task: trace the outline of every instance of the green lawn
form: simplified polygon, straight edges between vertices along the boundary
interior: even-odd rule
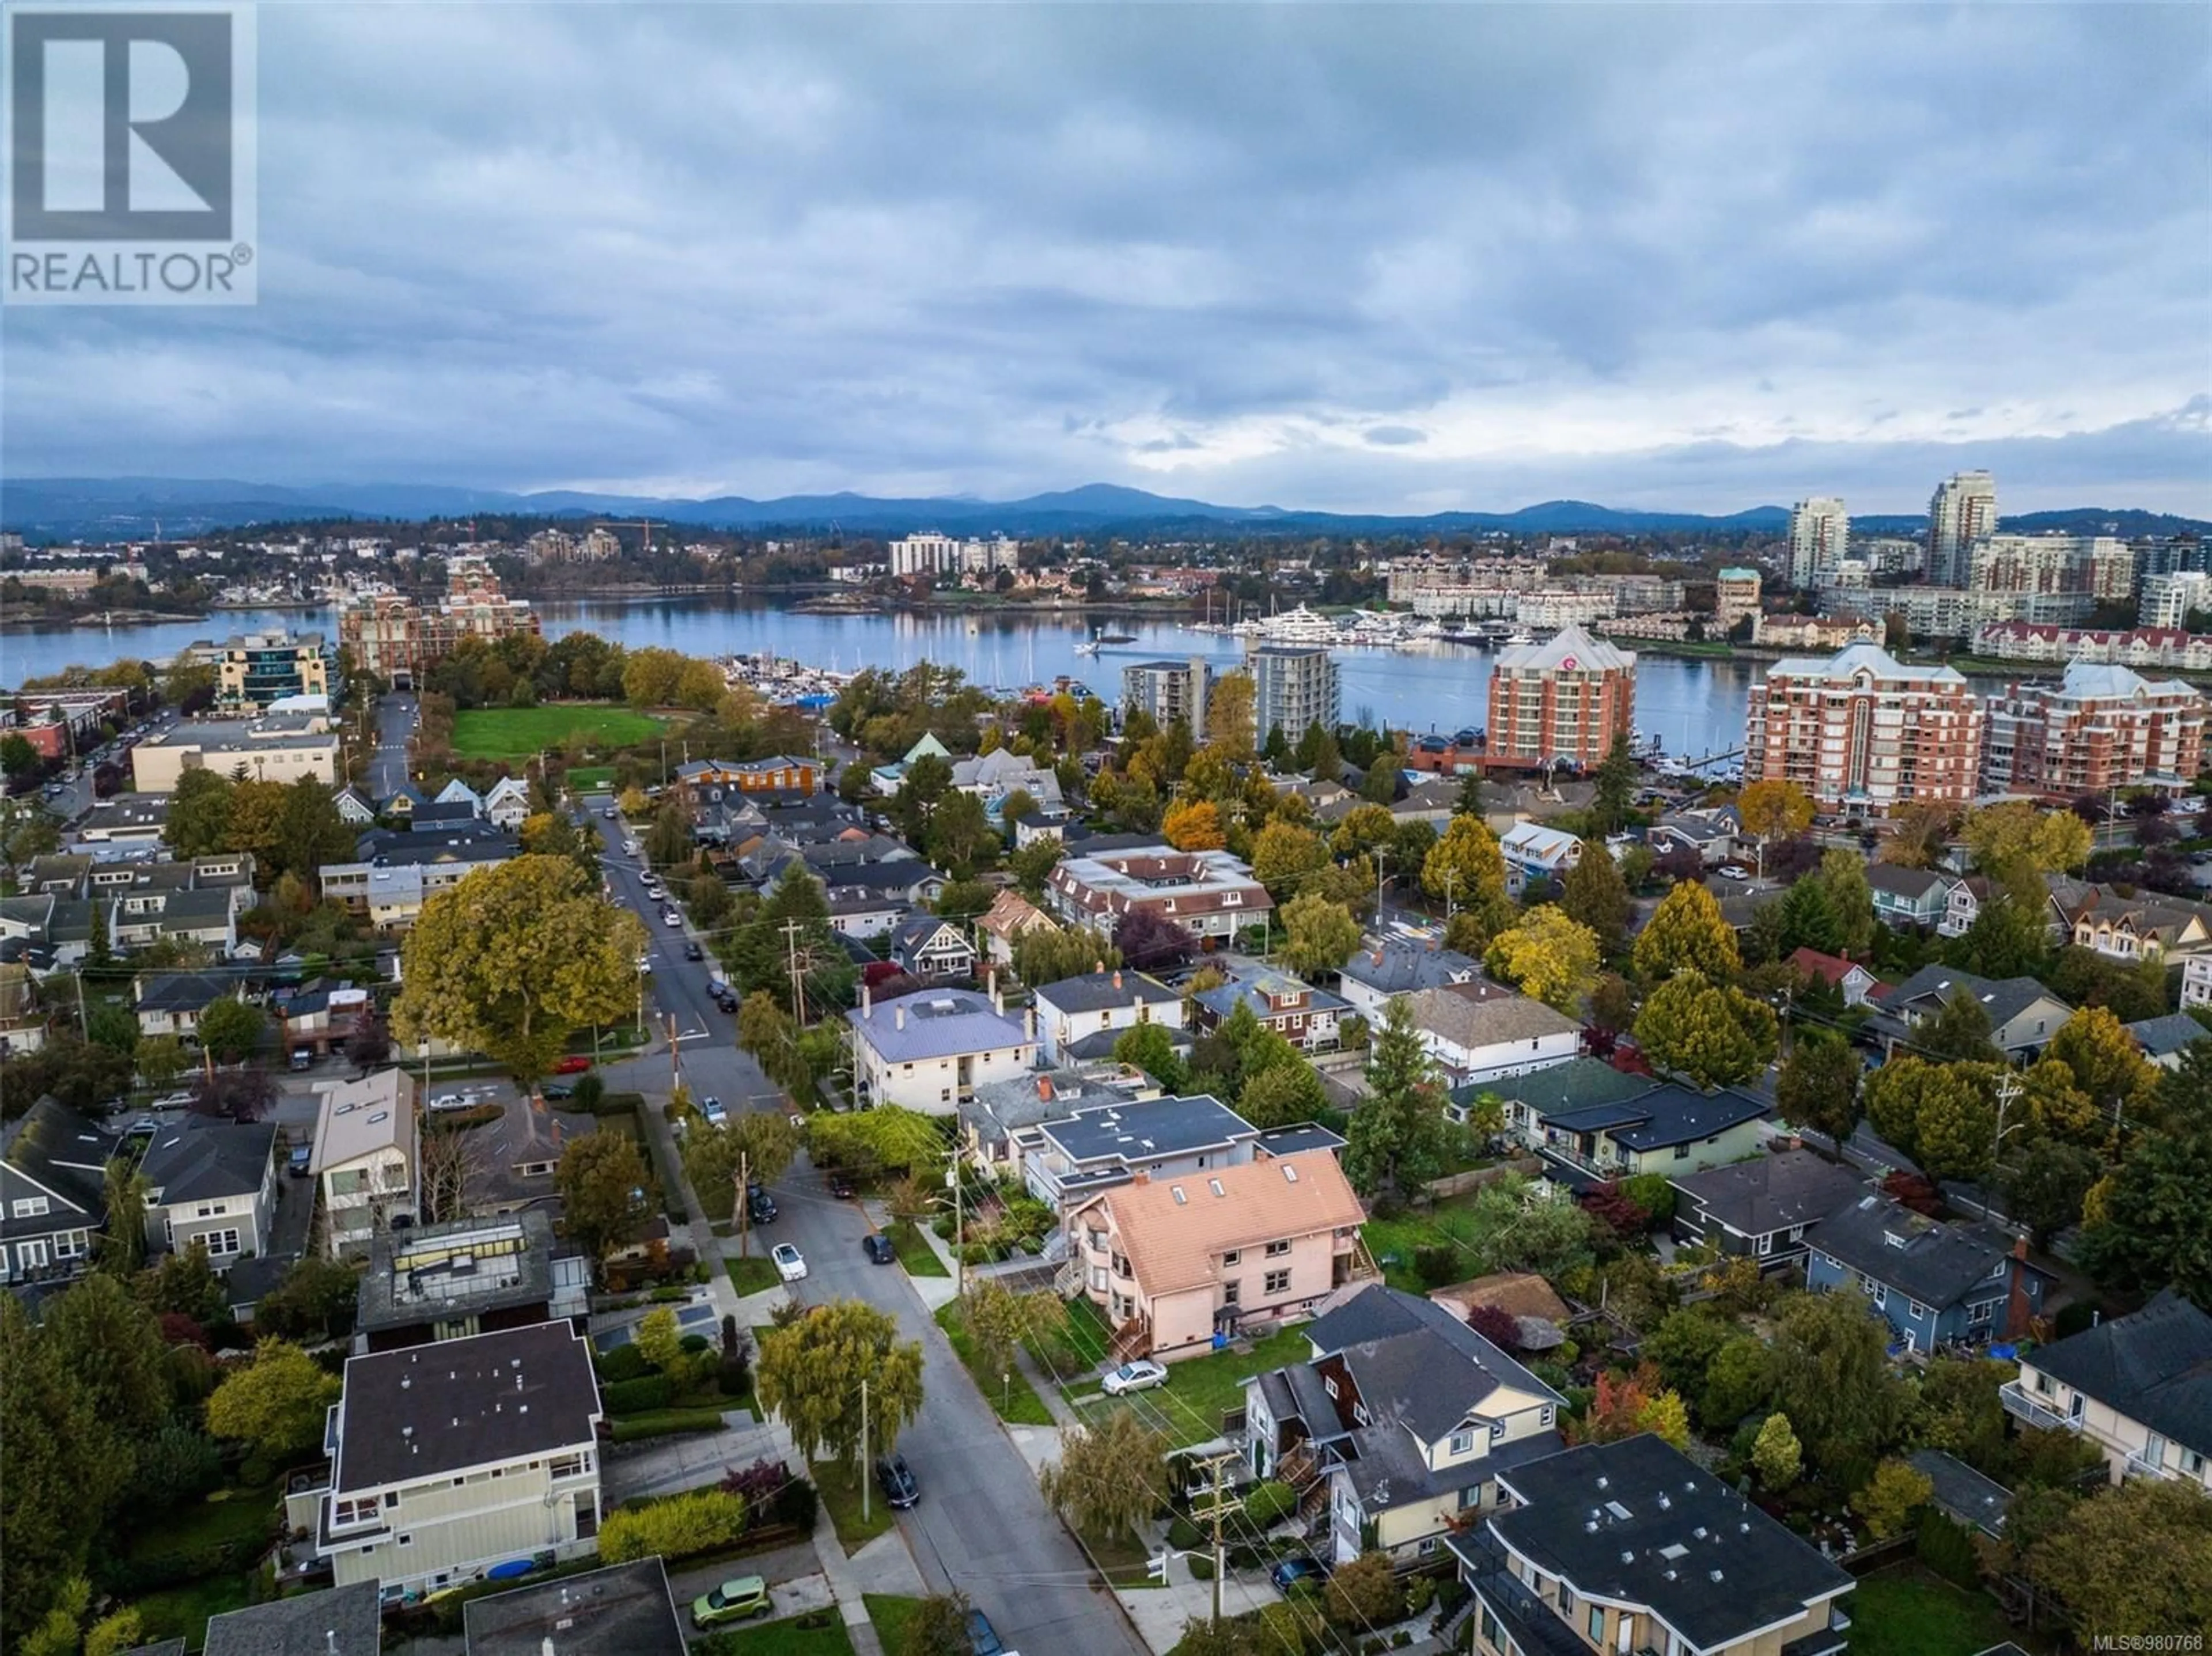
[[[212,1616],[246,1607],[251,1600],[251,1579],[243,1574],[204,1578],[186,1585],[155,1592],[131,1602],[142,1617],[143,1639],[149,1642],[179,1637],[185,1639],[188,1648],[198,1649],[204,1642],[206,1621]]]
[[[862,1483],[850,1460],[814,1463],[810,1469],[823,1504],[830,1512],[836,1532],[848,1556],[866,1543],[889,1531],[894,1514],[871,1483],[867,1517],[862,1517]]]
[[[1280,1330],[1245,1351],[1230,1350],[1169,1364],[1166,1385],[1139,1394],[1143,1415],[1173,1434],[1175,1447],[1188,1447],[1219,1436],[1223,1413],[1243,1405],[1244,1380],[1253,1374],[1303,1360],[1310,1350],[1302,1328]],[[1091,1409],[1108,1400],[1097,1389],[1095,1381],[1087,1378],[1064,1388],[1070,1401]],[[1086,1350],[1086,1360],[1094,1363],[1103,1361],[1102,1356]]]
[[[929,1238],[909,1220],[893,1222],[887,1232],[903,1266],[910,1276],[944,1278],[951,1274],[945,1262],[932,1246]]]
[[[1853,1656],[1971,1656],[2006,1641],[2020,1641],[2020,1634],[2007,1624],[1993,1600],[1984,1595],[1967,1593],[1917,1566],[1905,1565],[1869,1575],[1840,1603],[1854,1623],[1849,1636]]]
[[[884,1656],[902,1656],[906,1647],[908,1625],[922,1601],[914,1597],[867,1593],[862,1597],[870,1621],[884,1648]]]
[[[258,1535],[276,1536],[276,1485],[273,1483],[258,1488],[217,1492],[222,1497],[177,1508],[132,1541],[130,1550],[134,1558],[148,1558],[167,1553],[192,1551],[248,1539]]]
[[[567,785],[572,792],[579,793],[605,791],[611,788],[615,767],[611,766],[574,767],[566,772]]]
[[[1004,1421],[1017,1424],[1048,1427],[1054,1423],[1052,1415],[1018,1368],[1010,1373],[988,1373],[980,1367],[963,1318],[961,1301],[950,1301],[935,1313],[935,1319],[975,1382]]]
[[[730,1259],[726,1261],[728,1273],[739,1296],[746,1296],[771,1289],[780,1285],[781,1277],[772,1260],[762,1254],[757,1253],[741,1259]]]
[[[488,708],[461,711],[454,716],[452,749],[457,757],[492,759],[524,757],[546,748],[562,745],[574,734],[580,732],[599,745],[619,746],[645,741],[661,733],[663,721],[623,707],[602,704],[555,704],[526,708]]]
[[[1362,1236],[1390,1286],[1417,1295],[1425,1294],[1430,1285],[1421,1281],[1413,1267],[1416,1249],[1438,1245],[1447,1238],[1463,1238],[1470,1230],[1470,1218],[1464,1204],[1471,1196],[1441,1203],[1427,1211],[1410,1212],[1396,1219],[1370,1219],[1362,1228]],[[1472,1256],[1468,1256],[1467,1275],[1473,1272]]]
[[[757,1626],[717,1631],[691,1644],[692,1656],[853,1656],[854,1648],[842,1619],[834,1608]]]

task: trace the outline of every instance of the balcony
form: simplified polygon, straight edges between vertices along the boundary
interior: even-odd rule
[[[2052,1408],[2014,1381],[2000,1387],[2000,1401],[2004,1410],[2026,1424],[2045,1430],[2060,1429],[2078,1432],[2083,1429],[2081,1419]]]
[[[2128,1453],[2124,1468],[2126,1476],[2147,1477],[2164,1480],[2176,1477],[2178,1474],[2175,1469],[2162,1463],[2151,1460],[2141,1450]]]

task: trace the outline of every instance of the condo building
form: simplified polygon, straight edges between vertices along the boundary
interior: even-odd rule
[[[1747,705],[1744,779],[1780,779],[1796,783],[1823,810],[1876,816],[1907,801],[1969,803],[1977,792],[1984,719],[1984,707],[1962,675],[1948,666],[1907,666],[1873,644],[1855,644],[1827,658],[1786,658],[1774,664],[1763,683],[1754,686]]]
[[[1486,768],[1530,768],[1562,762],[1588,769],[1602,761],[1616,740],[1633,733],[1635,656],[1571,624],[1547,642],[1510,647],[1498,656],[1490,686]]]

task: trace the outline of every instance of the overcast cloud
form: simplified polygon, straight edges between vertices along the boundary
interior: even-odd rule
[[[1504,509],[1550,497],[1714,512],[1838,492],[1858,512],[1921,510],[1937,476],[1988,464],[2008,510],[2090,504],[2212,513],[2212,9],[2202,6],[801,9],[319,5],[261,9],[260,305],[252,310],[12,310],[5,318],[4,462],[8,476],[156,475],[766,495],[834,489],[1007,496],[1103,480],[1233,503],[1359,510]]]

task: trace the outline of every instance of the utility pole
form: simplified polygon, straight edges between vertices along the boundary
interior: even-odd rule
[[[953,1251],[956,1271],[956,1299],[965,1300],[965,1267],[963,1250],[964,1234],[963,1207],[963,1191],[957,1156],[947,1170],[946,1178],[954,1195],[956,1227],[953,1240]]]
[[[799,1028],[804,1028],[806,1023],[804,990],[804,978],[799,965],[799,936],[803,928],[796,918],[787,920],[781,929],[787,937],[787,972],[792,987],[793,1016]]]
[[[678,1043],[677,1016],[672,1012],[667,1016],[667,1028],[672,1070],[672,1090],[682,1087],[680,1067],[680,1049]]]
[[[1206,1468],[1212,1489],[1209,1511],[1212,1530],[1212,1621],[1218,1627],[1223,1614],[1223,1583],[1225,1574],[1225,1554],[1222,1524],[1226,1514],[1243,1507],[1241,1500],[1229,1495],[1223,1484],[1222,1469],[1229,1463],[1240,1459],[1236,1451],[1224,1451],[1205,1458],[1198,1463]]]
[[[870,1520],[871,1483],[868,1459],[868,1381],[864,1378],[860,1383],[860,1430],[859,1447],[859,1464],[855,1473],[861,1487],[864,1526]]]

